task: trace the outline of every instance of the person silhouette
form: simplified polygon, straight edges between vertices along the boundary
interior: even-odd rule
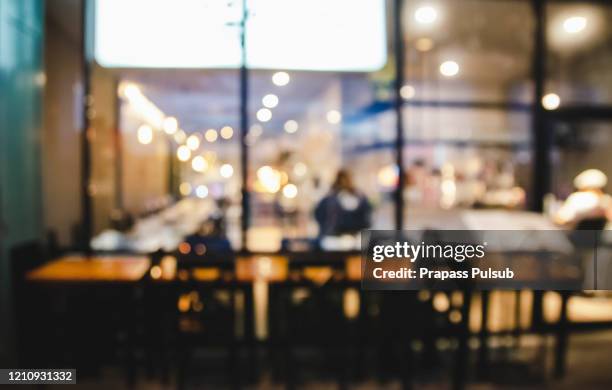
[[[357,234],[360,230],[370,228],[371,210],[371,205],[365,196],[355,188],[350,173],[345,170],[340,170],[337,174],[336,178],[328,194],[322,198],[315,209],[315,218],[319,226],[319,236],[323,236],[349,234]]]

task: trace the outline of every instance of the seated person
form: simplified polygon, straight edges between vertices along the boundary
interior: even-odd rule
[[[565,201],[554,217],[556,223],[573,228],[584,228],[584,226],[591,230],[600,230],[604,228],[606,221],[612,217],[612,197],[603,191],[607,183],[607,176],[602,172],[595,169],[589,169],[578,175],[574,180],[574,185],[577,191],[571,194]]]

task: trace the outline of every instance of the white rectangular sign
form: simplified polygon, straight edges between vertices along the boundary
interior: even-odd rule
[[[95,59],[101,65],[107,67],[146,68],[238,68],[241,62],[240,33],[239,25],[242,15],[242,0],[97,0],[96,5],[95,30]],[[248,0],[247,45],[247,63],[250,68],[337,71],[374,71],[383,67],[387,59],[386,44],[385,0]]]

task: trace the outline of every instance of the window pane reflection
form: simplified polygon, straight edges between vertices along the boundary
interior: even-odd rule
[[[326,236],[355,235],[360,229],[371,226],[392,229],[392,206],[389,191],[393,190],[397,176],[394,161],[393,137],[395,122],[391,112],[371,113],[368,109],[376,99],[376,85],[369,73],[352,74],[299,72],[251,72],[250,117],[251,124],[247,140],[250,150],[249,188],[251,192],[251,218],[248,239],[248,249],[271,251],[280,249],[284,241],[285,249],[295,249],[296,242],[306,245],[314,239]],[[315,213],[323,198],[335,192],[334,187],[339,170],[346,170],[350,176],[354,193],[372,208],[371,216],[362,216],[350,221],[341,221],[334,208],[322,207]],[[356,241],[348,245],[352,248],[358,247]]]
[[[553,195],[563,199],[570,195],[575,189],[574,180],[578,174],[588,169],[597,169],[608,175],[612,170],[612,162],[609,157],[609,152],[612,147],[612,123],[600,121],[582,121],[578,122],[559,122],[554,127],[554,147],[552,157],[555,168],[553,172]],[[608,182],[603,189],[605,193],[611,193],[612,185]]]
[[[522,1],[492,2],[477,0],[462,1],[440,1],[424,3],[407,2],[402,17],[405,46],[405,83],[402,88],[405,147],[403,151],[406,175],[406,186],[404,190],[406,227],[420,227],[420,216],[424,210],[479,208],[521,209],[526,207],[526,198],[529,191],[531,170],[530,131],[532,82],[531,77],[534,19],[530,4]]]
[[[138,72],[126,73],[120,85],[121,107],[120,112],[123,149],[123,204],[126,212],[138,219],[131,231],[130,241],[138,251],[174,250],[181,241],[192,234],[227,237],[234,249],[240,249],[240,168],[239,164],[238,77],[237,71],[180,72],[156,71],[147,77]]]
[[[405,77],[408,83],[403,95],[406,99],[442,101],[527,102],[531,101],[530,74],[534,19],[529,2],[517,1],[494,2],[479,0],[458,1],[406,2],[402,18],[404,32],[406,60]]]
[[[548,51],[548,64],[547,91],[559,95],[561,106],[576,104],[609,104],[612,100],[612,75],[609,70],[612,66],[612,29],[608,22],[612,17],[612,6],[599,4],[579,2],[568,2],[556,3],[552,2],[546,7]]]

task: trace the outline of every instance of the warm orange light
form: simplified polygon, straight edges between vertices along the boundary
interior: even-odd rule
[[[183,243],[179,244],[178,249],[181,254],[187,254],[191,251],[191,247],[189,243],[185,242],[181,242]]]
[[[150,274],[151,278],[156,280],[161,278],[162,274],[162,272],[161,267],[157,266],[153,266],[150,271]]]

